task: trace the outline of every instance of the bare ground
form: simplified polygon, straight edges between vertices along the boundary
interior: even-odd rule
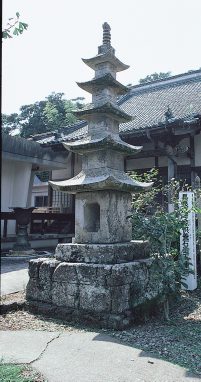
[[[181,292],[177,299],[170,305],[170,321],[165,321],[162,312],[158,312],[157,316],[150,318],[145,322],[134,325],[129,329],[123,331],[105,330],[101,330],[131,346],[136,347],[153,355],[153,358],[161,358],[187,368],[189,370],[201,376],[201,282],[199,282],[199,286],[196,291],[188,292]],[[67,331],[78,331],[93,330],[94,328],[67,322],[57,319],[48,318],[41,315],[35,315],[23,310],[20,310],[0,316],[0,330],[30,330]],[[2,302],[7,303],[15,301],[23,301],[25,293],[19,292],[4,297]]]

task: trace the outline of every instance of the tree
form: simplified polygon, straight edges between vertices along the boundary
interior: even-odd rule
[[[4,39],[13,38],[13,36],[17,36],[20,34],[21,34],[28,28],[28,24],[19,20],[20,16],[19,12],[16,12],[16,13],[15,17],[13,17],[9,18],[9,19],[6,26],[2,31],[2,38]]]
[[[2,117],[2,128],[3,132],[10,134],[13,130],[18,129],[19,131],[19,135],[25,138],[27,138],[33,135],[39,134],[60,129],[76,122],[76,118],[73,113],[73,110],[76,110],[82,107],[83,104],[79,102],[84,100],[79,98],[74,100],[63,99],[64,93],[57,93],[53,92],[44,100],[35,102],[34,104],[25,105],[21,106],[19,114],[13,114],[9,115],[3,114]]]
[[[13,113],[9,115],[3,114],[2,117],[2,126],[3,132],[8,134],[12,132],[13,131],[18,128],[18,123],[19,123],[18,119],[18,115],[17,113]]]
[[[164,72],[156,73],[156,72],[150,75],[148,75],[144,78],[139,80],[139,83],[142,84],[154,81],[163,79],[168,78],[171,74],[171,72],[162,73]]]
[[[46,101],[39,101],[29,105],[25,105],[20,108],[20,113],[18,117],[19,125],[18,125],[20,133],[20,137],[21,136],[25,138],[29,137],[31,135],[38,134],[49,131],[48,127],[45,122],[44,114],[45,104],[46,106]]]
[[[65,126],[73,123],[76,121],[76,117],[72,114],[72,111],[75,110],[76,106],[71,100],[66,100],[62,99],[64,93],[53,93],[47,97],[47,101],[43,113],[45,122],[48,127],[48,129],[52,130],[56,128],[58,129]]]

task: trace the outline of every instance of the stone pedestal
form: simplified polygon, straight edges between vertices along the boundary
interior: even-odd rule
[[[58,244],[56,250],[56,259],[60,261],[78,263],[111,264],[115,264],[124,263],[140,259],[144,259],[148,258],[150,253],[149,249],[149,245],[147,241],[133,241],[125,243],[105,244],[80,244],[76,243],[70,244]]]
[[[156,267],[153,259],[148,259],[132,261],[116,264],[75,263],[58,261],[54,259],[50,260],[44,259],[34,259],[29,262],[29,273],[30,279],[27,286],[27,298],[29,302],[29,308],[35,312],[41,313],[45,313],[51,316],[84,322],[91,323],[104,328],[123,329],[132,324],[136,317],[137,308],[142,307],[146,310],[146,306],[160,297],[163,293],[163,274],[162,269]],[[174,283],[173,275],[170,273],[170,282]]]

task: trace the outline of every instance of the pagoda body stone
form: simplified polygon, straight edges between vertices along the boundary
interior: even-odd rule
[[[82,170],[78,175],[65,181],[55,182],[49,182],[53,189],[64,192],[75,194],[75,236],[73,243],[57,245],[55,259],[51,260],[31,260],[29,268],[30,279],[27,288],[27,298],[30,305],[39,312],[44,311],[60,316],[92,321],[103,327],[123,328],[129,325],[135,317],[135,309],[161,294],[163,287],[162,277],[159,270],[158,275],[149,254],[148,242],[132,241],[131,207],[132,193],[148,188],[152,185],[132,180],[124,171],[124,157],[138,153],[142,148],[130,145],[120,139],[119,132],[119,124],[128,121],[132,118],[118,107],[116,100],[118,96],[125,93],[128,89],[116,80],[116,73],[129,68],[115,56],[115,52],[110,43],[110,26],[104,22],[103,27],[103,43],[98,49],[98,55],[90,59],[83,59],[84,63],[95,71],[95,77],[90,81],[77,84],[83,89],[92,94],[92,106],[76,112],[77,117],[88,121],[88,136],[73,142],[64,143],[65,148],[82,156]]]

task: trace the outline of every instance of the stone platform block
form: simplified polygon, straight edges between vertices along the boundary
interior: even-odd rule
[[[72,263],[62,262],[54,259],[50,260],[45,259],[31,260],[29,266],[29,272],[30,278],[27,288],[27,299],[30,306],[35,307],[35,310],[45,314],[50,311],[53,316],[60,317],[62,311],[62,319],[74,319],[80,321],[89,321],[101,327],[105,327],[117,329],[126,327],[134,321],[136,313],[136,309],[155,301],[163,295],[164,291],[164,269],[160,266],[158,266],[153,258],[149,258],[118,264],[106,264]],[[174,285],[173,278],[173,273],[170,276],[170,284]]]
[[[55,255],[57,260],[61,261],[83,263],[106,264],[114,264],[130,262],[135,260],[148,258],[150,254],[150,250],[148,241],[140,241],[133,241],[125,243],[105,244],[79,244],[75,243],[59,244],[57,245]]]
[[[29,279],[26,290],[26,296],[28,300],[34,300],[48,302],[52,302],[52,278],[54,271],[59,263],[59,261],[52,259],[41,258],[39,259],[33,259],[29,261]]]

